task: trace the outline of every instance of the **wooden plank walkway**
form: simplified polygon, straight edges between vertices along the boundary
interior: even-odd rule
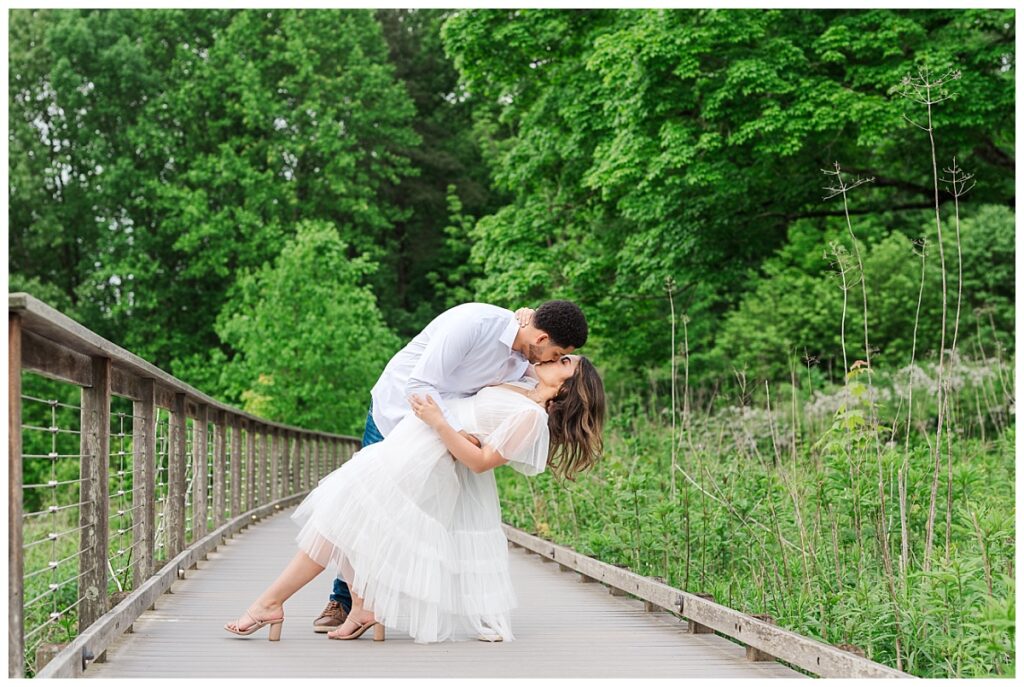
[[[716,635],[690,635],[684,622],[667,613],[646,613],[641,601],[611,596],[602,584],[580,584],[579,577],[517,549],[510,550],[510,563],[520,607],[513,612],[514,642],[490,644],[478,641],[417,645],[407,636],[390,632],[385,643],[372,642],[371,633],[353,642],[331,641],[311,631],[311,621],[326,602],[330,581],[327,572],[298,593],[286,606],[287,618],[280,643],[269,643],[265,629],[253,638],[235,638],[222,629],[223,623],[237,616],[278,573],[294,553],[295,526],[287,509],[233,537],[193,570],[135,622],[133,632],[122,636],[108,649],[106,662],[89,665],[86,678],[151,677],[604,677],[805,677],[776,662],[752,663],[745,660],[743,647]]]

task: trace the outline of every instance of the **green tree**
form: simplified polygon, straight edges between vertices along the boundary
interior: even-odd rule
[[[102,324],[103,309],[97,303],[113,299],[104,290],[110,266],[109,239],[113,233],[133,231],[126,210],[138,194],[134,141],[125,136],[149,98],[159,90],[161,74],[169,65],[157,45],[141,40],[136,16],[130,12],[62,10],[14,10],[10,12],[9,87],[10,264],[12,271],[61,289],[63,301],[82,306],[82,313],[95,328],[110,333]],[[167,27],[166,40],[180,40],[180,27]],[[200,35],[216,21],[205,21],[190,30]],[[147,16],[152,24],[166,15],[160,11]]]
[[[365,257],[350,258],[350,249],[330,223],[322,222],[300,222],[296,233],[273,263],[242,275],[237,282],[239,297],[219,315],[216,332],[238,352],[222,370],[222,385],[231,397],[240,399],[244,408],[267,418],[327,431],[361,434],[372,387],[391,355],[399,348],[399,342],[385,324],[373,293],[364,280],[377,266]]]
[[[822,203],[820,170],[838,159],[850,173],[876,178],[856,199],[855,216],[928,208],[931,202],[929,145],[901,115],[920,116],[892,92],[905,74],[923,66],[935,71],[962,68],[955,98],[936,109],[941,159],[955,156],[983,179],[970,202],[1012,204],[1014,26],[1012,10],[842,11],[792,10],[495,10],[460,11],[443,26],[445,44],[477,105],[477,128],[497,186],[514,196],[508,205],[478,223],[473,256],[484,268],[480,297],[505,301],[539,298],[559,289],[578,299],[593,316],[595,343],[615,341],[607,350],[635,370],[668,359],[668,305],[662,286],[669,275],[681,286],[675,302],[690,316],[690,349],[698,354],[712,349],[718,320],[756,283],[750,273],[786,241],[789,225],[798,219],[840,219],[843,209]],[[916,229],[914,221],[897,218],[891,229]]]
[[[864,356],[858,274],[850,246],[843,244],[842,234],[823,237],[817,245],[806,245],[798,258],[794,251],[781,251],[766,261],[756,284],[722,322],[715,348],[705,360],[720,374],[739,368],[758,378],[787,379],[789,356],[807,357],[832,370],[836,379],[842,379],[840,324],[842,316],[841,281],[832,244],[844,250],[850,290],[846,329],[849,363]],[[926,243],[922,246],[898,231],[874,243],[861,246],[868,294],[872,355],[878,365],[894,370],[909,364],[917,319],[917,361],[934,357],[940,343],[941,279],[936,247]],[[958,349],[963,356],[979,357],[1014,351],[1011,334],[1015,321],[1012,287],[1014,213],[1004,206],[982,205],[961,220],[961,250],[965,257]],[[947,341],[951,340],[957,293],[955,230],[945,234],[949,289],[947,306],[950,314]],[[933,231],[932,219],[922,217],[918,235]],[[920,250],[927,251],[922,292]],[[814,256],[818,265],[805,266],[805,256]],[[919,293],[921,297],[921,317],[916,315]]]
[[[454,235],[448,230],[496,209],[501,198],[490,186],[488,172],[472,130],[473,101],[459,86],[459,74],[444,53],[439,29],[452,11],[427,9],[381,9],[374,14],[382,27],[396,76],[405,86],[417,111],[412,125],[422,142],[403,151],[419,173],[405,177],[391,192],[389,200],[408,213],[394,225],[394,251],[382,260],[382,269],[394,275],[394,286],[377,294],[390,325],[403,336],[412,337],[439,312],[459,302],[470,300],[469,285],[473,274],[466,262],[468,239],[461,228]]]
[[[395,252],[392,227],[409,213],[395,204],[390,189],[414,171],[404,153],[420,140],[410,126],[415,110],[404,87],[396,80],[381,29],[370,11],[65,10],[43,12],[15,11],[11,19],[21,32],[12,33],[12,237],[12,268],[27,277],[63,287],[88,326],[199,387],[217,394],[217,362],[233,353],[217,338],[213,325],[221,308],[231,306],[236,273],[262,264],[279,254],[300,219],[321,219],[337,225],[353,257],[364,253],[377,261]],[[367,275],[380,293],[394,289],[393,275],[386,271]]]

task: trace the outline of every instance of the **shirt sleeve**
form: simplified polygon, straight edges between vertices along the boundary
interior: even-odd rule
[[[509,416],[482,442],[490,446],[508,461],[510,467],[525,475],[537,475],[545,469],[549,450],[549,435],[547,423],[547,414],[538,408],[519,411]]]
[[[405,388],[406,398],[414,394],[422,396],[431,396],[440,407],[448,424],[458,432],[464,428],[445,404],[438,390],[445,379],[449,378],[475,345],[477,326],[473,320],[462,320],[442,329],[432,336],[411,373]]]

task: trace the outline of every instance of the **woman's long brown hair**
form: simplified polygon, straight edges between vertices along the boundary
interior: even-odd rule
[[[564,382],[557,395],[546,404],[551,450],[548,466],[557,476],[573,480],[576,475],[595,464],[603,448],[602,434],[606,408],[604,385],[595,367],[587,358],[581,356],[576,373]]]

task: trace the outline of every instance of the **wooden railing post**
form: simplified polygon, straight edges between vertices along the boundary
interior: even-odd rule
[[[252,421],[247,421],[246,432],[246,480],[247,486],[245,504],[246,502],[245,511],[253,509],[256,504],[255,492],[256,484],[255,427]]]
[[[270,490],[269,494],[270,500],[275,500],[279,498],[281,494],[279,473],[280,465],[279,455],[283,440],[283,436],[281,432],[275,428],[272,428],[269,433],[270,447],[270,471],[269,482]]]
[[[285,432],[285,438],[283,458],[284,462],[282,477],[282,496],[287,496],[294,493],[294,482],[296,478],[296,467],[295,454],[297,442],[295,433],[291,431]]]
[[[156,463],[155,398],[155,380],[143,377],[139,382],[139,400],[133,402],[133,503],[138,505],[133,522],[133,543],[135,547],[133,578],[136,589],[153,574],[156,522],[155,469]]]
[[[193,473],[194,483],[192,505],[193,503],[193,541],[197,541],[207,535],[207,523],[208,501],[207,487],[208,479],[207,475],[208,457],[208,404],[198,404],[196,416],[193,427]]]
[[[230,513],[233,518],[240,514],[242,505],[241,494],[241,439],[240,420],[237,415],[231,415],[229,422],[231,434],[230,469],[231,490]]]
[[[270,475],[269,471],[270,461],[270,433],[268,428],[263,428],[261,432],[261,444],[259,458],[259,468],[257,480],[258,484],[258,503],[261,505],[270,501],[272,498],[270,490]]]
[[[225,522],[226,497],[226,413],[221,410],[217,410],[214,425],[214,463],[213,486],[213,502],[214,512],[213,525],[216,528]]]
[[[78,629],[80,633],[107,611],[107,563],[109,530],[108,481],[111,385],[111,360],[105,357],[93,357],[92,362],[93,386],[81,388],[80,457],[80,542],[80,571],[79,584]]]
[[[697,622],[690,617],[688,620],[688,629],[691,634],[713,634],[714,632],[713,628]],[[707,593],[698,593],[694,596],[714,602],[714,595]]]
[[[318,436],[313,436],[313,472],[309,481],[309,489],[313,488],[316,484],[324,475],[324,444]]]
[[[774,661],[775,657],[768,653],[748,645],[745,651],[745,656],[747,661],[761,662]],[[765,614],[754,614],[751,616],[756,619],[771,625],[775,625],[775,620],[771,615]]]
[[[290,493],[294,494],[299,492],[301,488],[301,484],[300,480],[301,474],[301,464],[302,460],[300,451],[302,442],[300,433],[295,432],[292,437],[292,443],[293,447],[291,460],[292,474],[292,480],[290,485],[291,489]]]
[[[319,437],[312,435],[309,440],[310,463],[311,465],[307,482],[306,490],[310,490],[315,486],[319,479],[320,473],[319,463],[320,459],[319,442]]]
[[[302,479],[302,474],[304,459],[303,452],[304,448],[303,441],[303,436],[299,431],[293,434],[293,453],[292,464],[293,472],[292,474],[293,480],[290,493],[297,493],[301,491]]]
[[[313,449],[313,442],[307,433],[302,436],[302,484],[301,489],[308,492],[312,467]]]
[[[166,522],[167,560],[172,559],[185,548],[185,524],[186,460],[186,410],[185,406],[186,396],[182,393],[175,393],[173,406],[170,410],[170,445],[168,457],[168,500]]]
[[[318,435],[313,438],[314,448],[314,465],[312,479],[311,489],[315,487],[324,474],[323,468],[324,468],[326,457],[324,450],[322,437]]]
[[[9,641],[9,677],[19,678],[24,676],[24,618],[23,614],[24,588],[23,507],[22,408],[21,404],[22,338],[21,318],[18,314],[9,313],[9,380],[8,385],[9,435],[8,510],[9,586],[8,621]]]
[[[294,457],[295,447],[295,433],[290,431],[284,434],[283,458],[284,462],[282,469],[282,496],[287,496],[293,493],[293,482],[295,478],[295,470],[296,470]]]
[[[274,445],[274,459],[277,465],[277,469],[274,482],[275,498],[283,498],[287,493],[286,483],[287,481],[288,464],[287,441],[287,431],[279,428],[275,430]]]
[[[308,468],[308,440],[305,434],[299,432],[297,435],[299,454],[298,452],[297,475],[298,479],[295,491],[295,493],[302,492],[307,478]]]
[[[318,483],[320,475],[320,457],[319,436],[313,435],[309,438],[310,444],[310,455],[311,467],[307,486],[307,490],[311,490]]]
[[[280,472],[279,481],[280,497],[285,497],[291,493],[291,448],[290,444],[291,434],[288,430],[280,430],[278,435],[280,440]]]

